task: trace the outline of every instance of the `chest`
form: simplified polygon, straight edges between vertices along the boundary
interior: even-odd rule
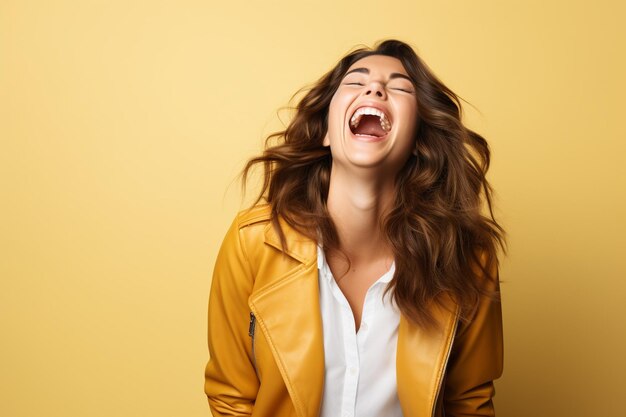
[[[373,286],[384,277],[382,284],[385,285],[390,281],[393,274],[390,263],[379,260],[355,265],[348,265],[341,260],[331,258],[325,261],[327,266],[326,272],[322,268],[321,272],[329,275],[330,279],[334,280],[333,286],[336,286],[346,300],[351,310],[354,320],[354,327],[357,332],[360,327],[363,315],[364,306],[368,292],[372,292]],[[372,293],[370,297],[375,296]]]

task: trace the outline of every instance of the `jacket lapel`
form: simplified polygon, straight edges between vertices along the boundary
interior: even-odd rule
[[[321,316],[320,312],[316,244],[295,231],[285,224],[281,224],[289,245],[286,252],[282,252],[279,237],[269,223],[265,231],[265,243],[277,249],[272,256],[281,257],[287,255],[298,262],[267,262],[273,276],[272,283],[251,296],[249,302],[251,309],[256,316],[259,326],[270,346],[275,360],[294,404],[298,416],[303,417],[318,416],[322,397],[324,380],[324,354]]]
[[[411,416],[428,417],[432,416],[442,383],[446,365],[456,330],[457,320],[457,312],[456,305],[447,300],[446,307],[434,306],[431,310],[438,324],[438,329],[426,330],[420,328],[408,321],[405,316],[401,316],[398,334],[398,340],[396,364],[398,394],[404,416]]]

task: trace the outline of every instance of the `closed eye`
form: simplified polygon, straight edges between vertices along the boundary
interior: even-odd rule
[[[413,91],[408,89],[400,88],[390,88],[393,90],[401,91],[409,94],[413,94]],[[351,85],[360,86],[364,86],[364,83],[360,82],[347,82],[343,84],[346,85]]]

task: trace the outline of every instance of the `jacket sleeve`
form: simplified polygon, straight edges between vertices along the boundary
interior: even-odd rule
[[[485,416],[495,416],[492,398],[495,394],[493,381],[501,376],[503,368],[503,341],[501,305],[499,300],[495,300],[487,296],[482,296],[476,313],[468,323],[460,322],[451,352],[446,374],[445,391],[443,399],[446,417]],[[485,278],[487,289],[499,293],[499,280],[496,262],[489,269],[491,278]]]
[[[251,415],[259,386],[257,375],[253,364],[251,339],[248,333],[249,316],[248,298],[252,290],[253,278],[241,236],[241,232],[236,219],[225,236],[216,260],[209,299],[208,318],[208,344],[210,357],[205,372],[205,390],[213,417],[232,416],[247,416]]]

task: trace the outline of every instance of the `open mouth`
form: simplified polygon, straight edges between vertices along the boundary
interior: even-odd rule
[[[350,129],[352,133],[358,136],[364,136],[378,138],[384,137],[391,129],[391,123],[385,113],[378,109],[371,107],[360,107],[355,111],[350,120]]]

